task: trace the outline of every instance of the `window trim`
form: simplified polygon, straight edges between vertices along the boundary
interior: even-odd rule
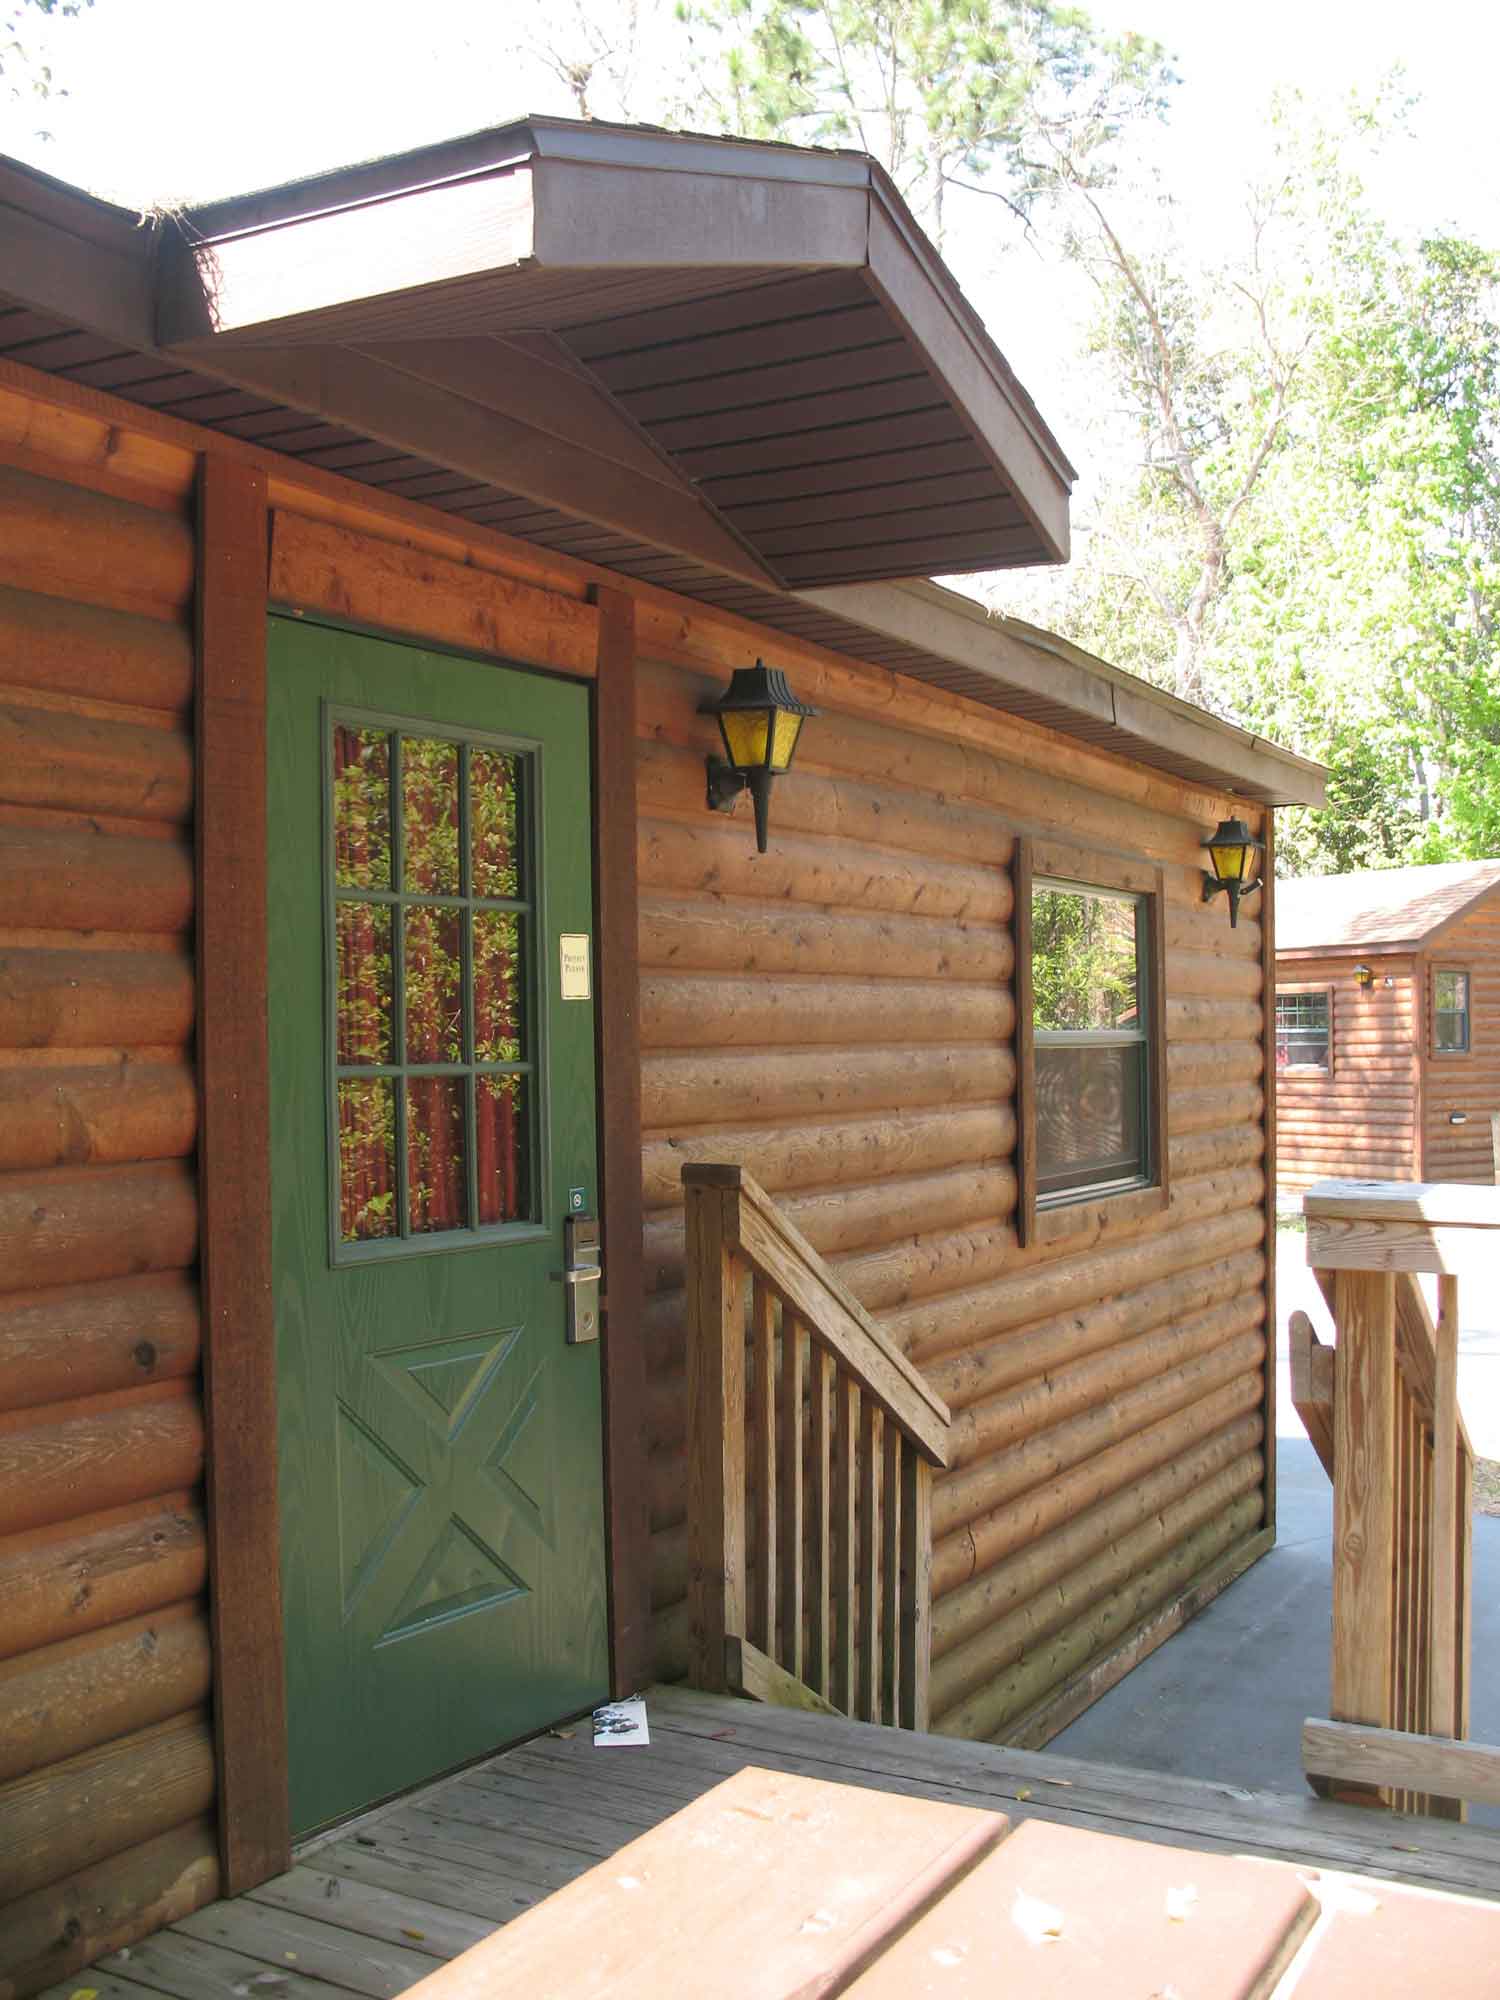
[[[1293,982],[1279,983],[1274,986],[1272,1013],[1272,1044],[1274,1053],[1277,1031],[1275,1003],[1283,997],[1304,994],[1322,994],[1326,998],[1328,1010],[1328,1059],[1326,1065],[1300,1064],[1276,1065],[1275,1071],[1277,1078],[1331,1078],[1335,1073],[1337,1063],[1336,1040],[1336,997],[1334,983],[1327,981]]]
[[[1431,1058],[1442,1061],[1466,1058],[1474,1054],[1473,1033],[1473,974],[1469,965],[1435,963],[1430,966],[1428,1047]],[[1437,981],[1444,974],[1460,976],[1465,980],[1465,1005],[1462,1014],[1464,1037],[1460,1048],[1439,1048],[1437,1036],[1437,1025],[1439,1010],[1437,1006]],[[1451,1013],[1456,1010],[1446,1009],[1441,1011]]]
[[[1104,852],[1057,840],[1019,836],[1013,862],[1016,1025],[1015,1029],[1018,1184],[1016,1233],[1023,1248],[1092,1232],[1105,1216],[1129,1223],[1165,1209],[1170,1195],[1166,1139],[1166,1078],[1165,871],[1144,858]],[[1147,939],[1140,966],[1146,1002],[1145,1178],[1039,1195],[1037,1186],[1034,998],[1031,973],[1033,885],[1038,879],[1143,898]]]

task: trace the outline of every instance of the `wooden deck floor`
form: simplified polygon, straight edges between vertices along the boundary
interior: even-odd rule
[[[1500,1900],[1500,1834],[1055,1757],[908,1734],[677,1690],[657,1689],[648,1698],[651,1745],[594,1749],[588,1726],[535,1740],[375,1813],[305,1853],[291,1871],[241,1899],[216,1904],[53,1989],[51,2000],[69,2000],[83,1987],[105,2000],[335,2000],[340,1993],[392,1997],[746,1764],[1043,1818],[1187,1848],[1268,1856]]]

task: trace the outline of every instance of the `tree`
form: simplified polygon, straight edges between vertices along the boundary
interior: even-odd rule
[[[745,136],[856,146],[879,159],[941,248],[948,187],[983,183],[998,168],[1001,186],[985,186],[1024,216],[1049,189],[1041,131],[1104,178],[1123,127],[1162,106],[1172,79],[1159,45],[1139,35],[1104,36],[1081,10],[1049,0],[680,0],[678,15],[691,40],[692,95],[675,113],[676,123],[705,123]]]
[[[1037,585],[995,590],[1094,650],[1330,764],[1330,809],[1287,817],[1282,854],[1293,869],[1337,870],[1495,850],[1500,827],[1500,691],[1492,660],[1500,531],[1500,469],[1492,427],[1500,370],[1495,257],[1445,236],[1406,247],[1371,209],[1353,163],[1358,148],[1388,131],[1400,112],[1388,98],[1331,132],[1291,99],[1280,107],[1268,170],[1249,194],[1247,243],[1239,257],[1206,267],[1184,249],[1169,193],[1130,207],[1067,159],[1053,164],[1074,198],[1067,244],[1097,300],[1089,356],[1114,390],[1115,477],[1104,481],[1072,570],[1047,607]]]
[[[0,0],[0,84],[13,102],[29,95],[38,98],[67,94],[54,81],[50,66],[34,58],[24,38],[28,8],[44,15],[66,18],[77,17],[94,0]]]

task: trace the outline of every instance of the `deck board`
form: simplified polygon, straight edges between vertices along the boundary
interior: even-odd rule
[[[320,2000],[389,1999],[747,1764],[1078,1827],[1208,1852],[1260,1855],[1500,1900],[1500,1837],[1489,1830],[1331,1805],[1323,1801],[886,1729],[674,1689],[654,1689],[648,1699],[652,1744],[595,1750],[586,1727],[546,1736],[426,1788],[312,1847],[289,1873],[232,1902],[216,1904],[53,1989],[48,2000],[69,2000],[84,1984],[106,2000]]]

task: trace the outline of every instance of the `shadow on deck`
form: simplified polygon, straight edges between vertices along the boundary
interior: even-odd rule
[[[1260,1855],[1500,1900],[1500,1839],[1490,1832],[1194,1780],[885,1729],[673,1689],[656,1689],[648,1698],[652,1743],[595,1750],[586,1721],[575,1732],[541,1737],[384,1808],[306,1851],[289,1873],[234,1901],[217,1903],[52,1990],[53,2000],[69,2000],[83,1986],[103,2000],[335,2000],[335,1992],[392,1997],[749,1763],[880,1790],[979,1806],[1190,1849]]]

